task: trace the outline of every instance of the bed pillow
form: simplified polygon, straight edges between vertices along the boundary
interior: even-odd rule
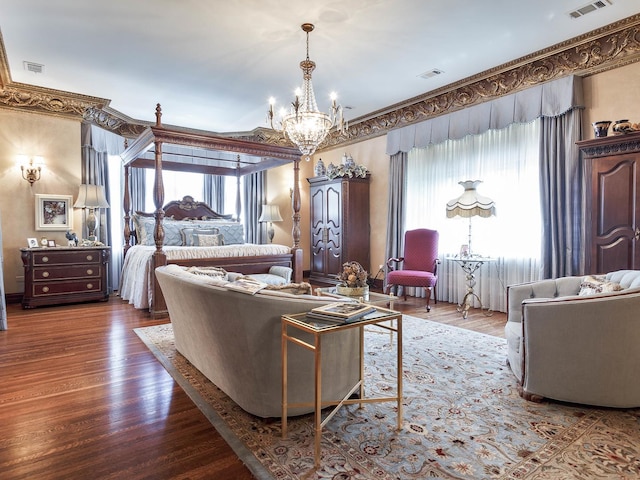
[[[224,236],[225,245],[241,244],[245,244],[244,227],[241,223],[234,222],[230,222],[226,220],[210,220],[208,221],[188,221],[190,227],[202,229],[208,229],[217,228],[219,233]]]
[[[619,283],[607,281],[605,276],[586,276],[582,281],[579,296],[585,296],[600,293],[605,293],[619,291],[623,289]]]
[[[213,234],[193,233],[193,242],[194,246],[219,246],[224,245],[224,239],[223,235],[219,234]]]
[[[138,244],[143,245],[155,245],[154,236],[155,222],[155,218],[151,217],[134,214],[132,218]],[[181,229],[184,224],[179,221],[165,218],[163,221],[164,235],[163,245],[172,246],[179,246],[183,244],[181,232]]]
[[[183,228],[181,230],[182,246],[197,246],[195,235],[221,235],[223,242],[218,244],[223,245],[224,243],[224,237],[220,233],[219,228],[208,228],[191,227]]]

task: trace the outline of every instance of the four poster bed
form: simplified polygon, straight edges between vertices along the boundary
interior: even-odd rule
[[[242,139],[165,127],[161,123],[161,109],[159,103],[156,108],[156,123],[148,128],[125,149],[121,156],[124,167],[124,262],[119,295],[137,308],[148,308],[153,317],[166,314],[166,305],[154,273],[157,267],[171,263],[187,266],[217,266],[229,271],[244,273],[267,273],[271,266],[287,266],[293,269],[293,282],[302,282],[303,255],[300,246],[300,215],[299,166],[300,154],[297,148],[273,145]],[[243,227],[238,221],[240,214],[240,176],[292,162],[294,171],[293,206],[293,246],[269,245],[244,244]],[[197,202],[190,196],[164,204],[164,188],[162,174],[164,170],[193,172],[237,177],[236,216],[217,213],[203,202]],[[155,170],[153,197],[156,210],[152,213],[131,212],[131,168],[151,168]]]

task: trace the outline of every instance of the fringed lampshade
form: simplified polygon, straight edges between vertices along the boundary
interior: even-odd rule
[[[460,181],[459,184],[464,188],[464,192],[458,197],[447,202],[446,209],[447,218],[451,218],[458,216],[469,219],[468,255],[472,256],[471,245],[471,217],[478,216],[486,218],[496,215],[495,203],[489,198],[479,194],[476,189],[477,185],[483,182],[479,180],[469,181]]]

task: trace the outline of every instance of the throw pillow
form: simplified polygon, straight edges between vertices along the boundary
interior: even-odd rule
[[[605,276],[586,276],[582,281],[579,296],[585,296],[599,293],[603,293],[619,291],[623,289],[620,284],[607,281]]]
[[[194,246],[219,246],[224,245],[224,237],[220,234],[205,234],[197,233],[193,235],[193,242]]]
[[[226,279],[227,275],[227,271],[220,267],[193,266],[192,267],[188,267],[186,271],[193,274],[200,275],[223,278]]]
[[[192,246],[196,245],[194,235],[199,234],[212,235],[221,233],[218,228],[207,228],[207,229],[196,227],[181,228],[182,244],[184,246]]]
[[[266,290],[274,290],[297,295],[308,294],[312,294],[312,286],[306,282],[300,283],[291,283],[279,285],[272,285],[270,284],[265,287]]]

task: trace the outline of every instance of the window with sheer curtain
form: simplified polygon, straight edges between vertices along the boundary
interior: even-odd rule
[[[472,245],[473,253],[491,257],[495,260],[483,265],[477,274],[476,288],[484,305],[494,310],[504,311],[506,307],[505,285],[538,279],[541,249],[541,224],[539,178],[539,165],[540,119],[524,124],[513,124],[501,130],[490,130],[480,135],[470,135],[458,140],[449,140],[423,148],[414,148],[408,152],[405,226],[407,230],[417,228],[432,228],[440,232],[439,251],[442,262],[439,268],[438,299],[459,304],[465,292],[465,277],[458,264],[445,258],[459,253],[461,245],[467,244],[471,225]],[[446,203],[462,194],[463,188],[457,183],[466,180],[482,180],[477,192],[495,201],[497,215],[489,218],[446,218]]]

